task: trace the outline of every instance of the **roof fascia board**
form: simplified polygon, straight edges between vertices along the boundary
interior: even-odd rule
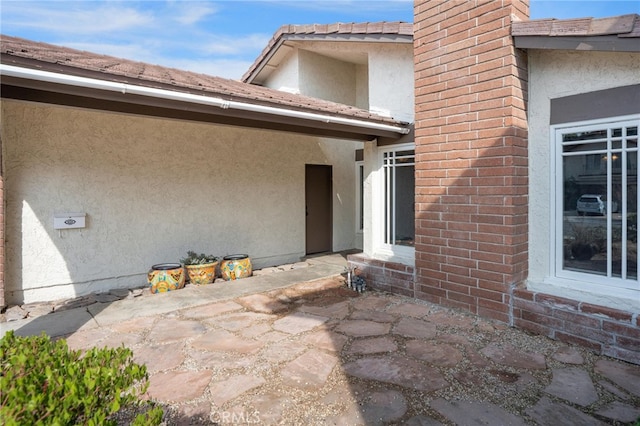
[[[637,38],[621,38],[617,36],[593,36],[589,37],[571,36],[514,36],[515,44],[516,48],[529,49],[562,50],[591,51],[622,52],[640,52],[640,45]]]
[[[7,85],[3,83],[1,87],[3,99],[10,99],[22,102],[28,102],[91,110],[107,113],[115,113],[183,121],[232,126],[236,127],[276,131],[337,139],[360,141],[370,141],[376,139],[377,135],[363,134],[359,128],[351,131],[345,127],[340,129],[330,126],[313,128],[298,120],[284,118],[279,121],[265,121],[263,117],[248,114],[241,117],[228,115],[212,114],[208,111],[193,109],[184,109],[183,105],[177,106],[170,106],[165,104],[161,106],[145,103],[120,102],[116,100],[100,99],[85,96],[45,91],[36,89]]]
[[[413,37],[411,36],[399,34],[369,34],[365,33],[359,34],[332,33],[330,34],[290,34],[284,35],[280,38],[290,41],[310,41],[353,42],[373,42],[396,43],[413,43]],[[273,50],[275,50],[278,46],[274,46]]]
[[[270,62],[273,57],[283,45],[285,41],[281,36],[270,50],[267,53],[264,58],[249,74],[242,77],[240,81],[250,84],[258,75],[266,65]]]
[[[144,98],[150,98],[161,103],[173,101],[182,104],[182,109],[187,105],[200,105],[206,107],[208,114],[234,115],[244,116],[251,113],[261,117],[263,121],[289,121],[289,119],[299,120],[301,124],[312,128],[333,126],[360,130],[363,135],[376,134],[381,133],[395,135],[407,134],[410,129],[406,126],[398,126],[330,115],[262,105],[227,100],[219,98],[128,84],[82,77],[73,76],[0,64],[0,75],[3,79],[3,83],[41,90],[49,86],[59,93],[78,94],[88,90],[95,96],[107,99],[111,96],[117,96],[121,102],[136,102],[136,96]]]

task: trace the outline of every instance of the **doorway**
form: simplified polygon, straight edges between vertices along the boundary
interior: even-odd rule
[[[311,254],[332,251],[332,166],[322,165],[311,165],[307,164],[305,167],[305,192],[306,214],[306,254]]]

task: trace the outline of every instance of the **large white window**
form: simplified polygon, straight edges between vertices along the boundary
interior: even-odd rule
[[[626,119],[588,122],[577,125],[561,125],[552,127],[553,143],[556,155],[555,174],[555,213],[554,222],[555,236],[554,250],[555,254],[554,277],[571,281],[582,290],[594,289],[601,293],[634,290],[640,290],[637,268],[638,262],[637,239],[638,213],[638,131],[640,117],[627,117]]]
[[[377,254],[411,264],[414,260],[415,222],[415,152],[413,144],[406,144],[387,147],[379,149],[381,166],[379,176],[378,219],[376,229]]]

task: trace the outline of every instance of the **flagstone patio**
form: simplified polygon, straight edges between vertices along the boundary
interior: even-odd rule
[[[71,347],[118,346],[123,343],[132,347],[137,361],[148,365],[151,372],[149,396],[173,406],[186,423],[189,416],[232,424],[254,419],[261,424],[457,424],[600,424],[604,422],[631,422],[640,416],[640,367],[596,356],[580,348],[566,346],[539,336],[530,336],[506,326],[398,296],[373,292],[360,295],[347,289],[342,278],[334,277],[283,289],[130,321],[95,330],[79,331],[67,338]]]
[[[349,425],[530,424],[552,425],[625,424],[640,418],[640,367],[593,354],[582,348],[567,345],[460,312],[400,296],[374,291],[359,294],[347,288],[343,277],[335,273],[322,279],[301,280],[291,285],[267,288],[254,284],[257,292],[244,292],[222,299],[202,300],[203,289],[192,290],[199,296],[197,303],[169,302],[171,296],[145,296],[143,303],[159,304],[147,313],[141,309],[134,310],[124,301],[116,301],[93,317],[97,324],[80,326],[66,337],[71,348],[125,345],[133,349],[136,362],[147,364],[150,374],[149,396],[172,408],[169,424],[262,424]],[[115,320],[119,308],[122,320]]]

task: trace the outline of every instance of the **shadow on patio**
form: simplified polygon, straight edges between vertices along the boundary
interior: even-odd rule
[[[306,268],[271,275],[271,288],[262,284],[264,277],[193,288],[162,295],[147,295],[134,303],[115,302],[95,316],[98,327],[80,327],[67,337],[71,348],[124,345],[134,350],[136,362],[147,364],[150,374],[149,396],[169,407],[167,424],[399,424],[422,425],[479,423],[494,424],[523,424],[544,419],[550,424],[571,412],[576,419],[591,420],[611,404],[618,402],[640,406],[640,390],[633,388],[634,378],[640,377],[640,368],[593,355],[589,352],[468,315],[410,298],[369,290],[361,294],[347,288],[344,276],[335,273],[313,279],[323,265],[312,265]],[[584,388],[599,386],[594,400],[570,383],[557,382],[556,371],[564,366],[586,380]],[[298,281],[282,286],[284,276],[295,276]],[[226,297],[212,297],[213,293],[226,293]]]

